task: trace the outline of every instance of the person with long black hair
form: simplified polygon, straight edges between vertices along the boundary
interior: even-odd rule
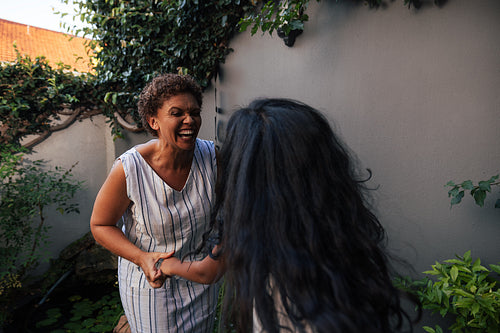
[[[220,152],[219,164],[221,172],[216,189],[216,206],[217,218],[212,218],[212,236],[215,229],[218,240],[216,248],[202,261],[190,262],[172,258],[165,259],[161,266],[162,273],[170,276],[177,275],[202,283],[212,283],[225,273],[226,303],[230,308],[239,333],[251,330],[255,332],[374,332],[387,333],[402,329],[407,320],[411,329],[410,318],[402,307],[400,291],[393,286],[389,257],[385,248],[385,230],[367,204],[365,182],[356,169],[349,151],[333,131],[328,122],[317,110],[301,102],[285,99],[259,99],[234,113],[228,123],[226,139]]]

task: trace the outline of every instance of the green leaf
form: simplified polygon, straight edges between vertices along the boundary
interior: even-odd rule
[[[240,20],[239,24],[240,28],[240,32],[246,31],[247,27],[252,23],[250,21],[246,21]]]
[[[458,194],[452,197],[451,204],[452,206],[460,203],[461,202],[463,197],[464,197],[464,191],[460,191]]]
[[[448,191],[448,195],[449,197],[453,197],[457,195],[458,195],[458,194],[460,190],[458,186],[454,186],[451,190]]]
[[[113,93],[114,92],[108,92],[105,94],[104,101],[106,103],[108,103],[110,98],[111,98],[111,97]]]
[[[452,279],[452,281],[456,281],[456,280],[458,276],[458,268],[455,266],[453,266],[450,271],[450,275]]]
[[[471,259],[471,250],[469,250],[465,252],[463,256],[463,260],[466,261],[470,261]]]
[[[479,188],[483,191],[491,192],[491,185],[490,181],[480,181],[478,185],[479,185]]]
[[[458,295],[468,298],[474,298],[474,294],[473,296],[472,294],[461,289],[454,289],[454,292]]]
[[[298,20],[292,20],[294,21],[290,22],[290,29],[293,30],[304,30],[304,23],[302,21]]]
[[[498,274],[500,274],[500,265],[490,264],[489,266],[491,269],[492,270]]]
[[[465,264],[463,260],[455,259],[447,259],[449,260],[445,260],[444,262],[458,265],[463,265]]]
[[[474,187],[472,182],[471,180],[467,180],[467,181],[462,182],[461,187],[466,190],[470,190]]]
[[[476,203],[478,205],[481,207],[485,206],[484,205],[484,201],[486,197],[486,192],[483,190],[477,190],[474,194],[473,196]]]
[[[499,179],[500,175],[494,175],[496,176],[492,176],[488,181],[488,182],[493,183],[497,180]]]
[[[478,313],[480,309],[480,305],[477,303],[473,303],[471,309],[471,313],[474,317]]]

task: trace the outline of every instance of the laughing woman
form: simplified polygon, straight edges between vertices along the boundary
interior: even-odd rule
[[[133,147],[118,158],[96,198],[90,224],[92,232],[97,242],[119,256],[118,276],[121,299],[132,332],[209,332],[213,325],[219,285],[203,285],[176,277],[168,278],[157,268],[160,261],[174,254],[179,257],[186,255],[192,260],[199,260],[203,257],[193,254],[203,235],[207,230],[215,198],[214,189],[217,173],[215,150],[213,142],[198,139],[197,135],[201,125],[202,92],[200,86],[189,76],[166,74],[157,77],[145,87],[140,96],[138,107],[144,125],[156,138],[144,144]]]

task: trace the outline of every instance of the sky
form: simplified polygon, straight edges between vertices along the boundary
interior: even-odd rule
[[[63,21],[72,26],[76,24],[80,27],[84,26],[78,18],[73,21],[74,8],[73,10],[72,0],[67,1],[71,4],[66,5],[59,0],[0,0],[0,18],[3,19],[19,23],[61,32],[67,32],[67,30],[60,27],[60,22]],[[57,11],[70,13],[63,18],[58,14],[55,14]]]

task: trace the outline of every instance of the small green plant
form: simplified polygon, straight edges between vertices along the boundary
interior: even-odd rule
[[[450,181],[444,186],[452,188],[448,191],[448,195],[451,199],[451,206],[461,203],[466,191],[470,191],[470,195],[474,198],[476,204],[483,208],[484,203],[487,193],[491,193],[492,186],[500,186],[500,181],[498,181],[500,175],[494,175],[489,180],[479,181],[476,186],[471,180],[466,180],[459,184],[454,183],[453,181]],[[500,208],[500,197],[495,204],[495,208]]]
[[[46,210],[50,207],[61,213],[79,212],[78,204],[70,202],[77,190],[81,188],[82,182],[74,181],[71,174],[72,169],[66,170],[60,167],[55,167],[55,170],[46,170],[43,160],[30,161],[25,157],[26,150],[12,145],[5,145],[0,148],[0,236],[2,242],[0,249],[0,279],[9,276],[17,276],[20,281],[29,270],[35,267],[43,256],[43,245],[48,244],[47,233],[49,228],[46,224]]]
[[[455,316],[455,323],[448,328],[453,332],[477,333],[481,332],[496,333],[500,332],[500,291],[497,285],[498,281],[493,277],[494,272],[500,275],[500,265],[489,265],[490,269],[484,267],[479,259],[473,260],[469,250],[463,256],[459,256],[455,259],[446,260],[442,263],[437,262],[432,266],[432,270],[423,272],[436,278],[436,281],[426,277],[420,280],[413,280],[409,278],[400,279],[396,283],[400,288],[417,296],[420,300],[424,309],[428,309],[444,317],[450,314]],[[435,328],[424,326],[425,331],[431,333],[439,333],[444,331],[437,324]]]
[[[22,287],[28,273],[38,265],[40,261],[49,259],[45,251],[45,245],[49,242],[48,235],[49,227],[46,222],[47,210],[53,209],[62,213],[79,212],[78,204],[70,202],[83,183],[73,179],[71,174],[72,168],[68,170],[58,167],[53,170],[46,168],[43,160],[30,161],[26,156],[26,149],[13,145],[0,145],[0,289],[0,311],[10,307],[9,302],[12,291]],[[4,315],[0,320],[0,327],[6,319]]]
[[[77,295],[71,296],[68,300],[72,303],[69,319],[65,319],[63,315],[64,309],[57,307],[46,310],[46,318],[37,323],[36,327],[40,329],[47,329],[52,328],[51,332],[64,332],[68,333],[75,332],[81,333],[92,332],[111,332],[118,322],[123,312],[118,291],[114,291],[95,301]]]

